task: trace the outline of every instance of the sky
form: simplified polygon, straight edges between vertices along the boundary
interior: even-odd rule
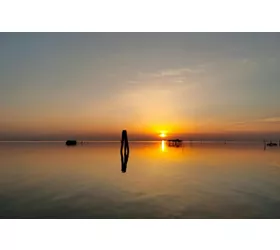
[[[123,129],[127,129],[129,138],[139,140],[158,139],[160,133],[166,133],[167,138],[198,139],[249,139],[280,138],[280,33],[275,33],[0,33],[0,140],[63,140],[68,139],[91,140],[119,140]]]

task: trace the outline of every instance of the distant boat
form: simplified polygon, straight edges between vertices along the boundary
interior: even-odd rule
[[[182,145],[182,140],[178,139],[171,139],[173,140],[168,140],[168,146],[174,146],[178,147]]]
[[[277,145],[279,144],[275,143],[269,142],[271,143],[267,143],[267,146],[271,146],[269,147],[274,146],[279,146]]]
[[[171,139],[173,140],[168,140],[168,141],[181,142],[183,141],[179,139]]]
[[[77,141],[75,140],[67,140],[66,143],[67,146],[73,146],[77,145]]]

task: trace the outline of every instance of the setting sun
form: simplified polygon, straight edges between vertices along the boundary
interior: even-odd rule
[[[161,133],[160,136],[162,138],[166,137],[166,134],[165,133]]]

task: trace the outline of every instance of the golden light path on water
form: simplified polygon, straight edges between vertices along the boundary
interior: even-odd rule
[[[166,141],[162,140],[161,145],[161,151],[164,152],[165,150],[165,142]]]

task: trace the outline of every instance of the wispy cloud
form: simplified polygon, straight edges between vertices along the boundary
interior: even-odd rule
[[[186,76],[186,75],[202,73],[203,71],[202,69],[198,69],[184,68],[180,68],[176,69],[167,69],[159,71],[152,75],[152,76],[157,77],[180,76]]]
[[[262,123],[267,124],[275,124],[280,123],[280,117],[266,117],[268,118],[252,119],[253,120],[240,121],[232,123],[231,126],[236,127],[242,127],[252,124],[258,124]]]
[[[138,72],[135,76],[135,78],[128,81],[129,84],[143,84],[147,83],[152,84],[159,84],[163,85],[174,84],[180,85],[182,84],[194,82],[196,78],[200,76],[203,72],[204,74],[205,70],[204,68],[199,66],[200,67],[188,68],[190,67],[174,68],[163,69],[153,72]]]
[[[270,118],[265,118],[257,120],[257,121],[262,122],[266,122],[271,123],[272,121],[272,123],[276,122],[280,122],[280,117],[268,117]]]

